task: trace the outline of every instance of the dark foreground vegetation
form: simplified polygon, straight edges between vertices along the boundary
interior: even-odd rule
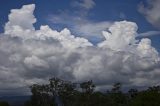
[[[96,87],[92,81],[90,81],[79,83],[74,83],[56,78],[53,78],[49,80],[49,84],[43,85],[38,85],[36,84],[31,86],[31,90],[32,94],[31,99],[25,103],[25,106],[160,106],[160,86],[156,86],[150,87],[146,90],[142,91],[139,91],[135,89],[130,89],[127,93],[123,93],[121,90],[121,84],[119,83],[115,83],[112,88],[111,90],[108,90],[104,93],[96,91],[94,91]]]
[[[4,101],[0,101],[0,106],[10,106],[8,102]]]
[[[121,89],[121,83],[115,83],[112,88],[113,89],[107,90],[105,91],[107,92],[101,92],[95,91],[95,85],[92,81],[88,81],[80,83],[74,83],[56,78],[53,78],[49,80],[49,84],[41,85],[35,84],[30,87],[31,89],[32,95],[29,101],[24,102],[24,106],[160,106],[160,86],[154,86],[142,91],[139,91],[135,89],[131,89],[126,93],[122,92]],[[0,102],[0,106],[9,106],[9,104],[5,102]]]

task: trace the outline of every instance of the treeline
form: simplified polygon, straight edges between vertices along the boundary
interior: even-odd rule
[[[74,83],[69,81],[65,81],[58,78],[53,78],[51,79],[50,79],[48,84],[44,84],[40,85],[41,84],[35,84],[30,87],[32,94],[30,100],[25,102],[23,106],[160,106],[160,86],[156,86],[150,87],[145,90],[141,91],[139,91],[136,89],[129,89],[128,92],[124,93],[121,89],[122,87],[121,83],[117,83],[113,84],[113,86],[110,90],[106,90],[106,92],[103,92],[95,91],[96,86],[95,85],[92,81],[88,81],[79,83]],[[0,106],[13,106],[8,104],[8,103],[4,101],[0,101]]]
[[[139,91],[135,89],[130,89],[127,93],[123,93],[121,90],[121,83],[115,83],[112,88],[111,90],[108,90],[104,93],[96,91],[95,90],[95,84],[91,81],[84,82],[80,83],[74,83],[67,81],[62,80],[58,78],[53,78],[49,80],[49,84],[41,85],[35,84],[30,87],[31,89],[32,95],[30,99],[30,101],[25,102],[25,106],[160,106],[160,86],[156,86],[150,87],[147,90]]]

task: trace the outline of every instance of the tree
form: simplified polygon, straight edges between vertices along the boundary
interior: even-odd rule
[[[92,99],[92,95],[94,91],[95,87],[95,86],[92,81],[91,79],[90,81],[88,81],[80,83],[80,87],[82,91],[82,92],[80,96],[80,103],[81,105],[79,106],[92,106],[93,105],[92,102],[93,104]]]
[[[31,89],[32,94],[30,103],[27,103],[31,105],[32,106],[36,106],[34,105],[39,106],[51,106],[55,105],[54,100],[54,98],[50,95],[48,85],[41,85],[35,84],[30,87]]]
[[[95,86],[92,81],[91,79],[90,81],[84,82],[80,84],[80,86],[82,90],[82,92],[89,94],[92,94],[94,90]]]
[[[50,91],[56,99],[57,104],[62,104],[63,102],[63,106],[65,104],[67,106],[67,105],[69,106],[69,104],[72,104],[74,97],[73,97],[76,91],[75,90],[76,86],[75,84],[68,81],[65,81],[58,78],[53,78],[49,80],[50,84],[49,85]]]
[[[56,105],[57,106],[61,106],[65,104],[65,106],[70,106],[69,103],[70,105],[73,101],[73,97],[75,92],[75,84],[71,83],[72,82],[62,80],[58,78],[54,77],[54,78],[49,79],[49,84],[41,85],[35,84],[30,87],[31,89],[32,94],[31,99],[31,100],[25,103],[26,105],[35,106],[52,106]]]
[[[122,87],[121,83],[117,82],[119,83],[115,83],[113,86],[113,87],[110,92],[108,92],[109,105],[112,106],[127,106],[126,103],[127,105],[127,100],[126,95],[122,93],[121,88]]]
[[[92,81],[92,80],[80,83],[73,83],[69,81],[65,81],[55,77],[51,79],[49,79],[49,83],[44,85],[44,84],[41,85],[35,84],[30,87],[32,93],[31,100],[26,102],[24,106],[160,106],[160,86],[156,86],[150,87],[147,90],[139,91],[136,89],[132,89],[132,88],[126,93],[122,92],[121,87],[122,87],[121,83],[115,83],[112,88],[113,89],[109,90],[105,93],[94,91],[96,87]]]
[[[152,86],[154,87],[149,87],[148,89],[137,93],[137,95],[133,98],[131,99],[130,106],[160,106],[160,91],[159,93],[160,89],[159,90],[160,87],[158,86]]]
[[[122,87],[121,83],[117,82],[119,83],[116,83],[114,84],[112,89],[111,92],[116,93],[120,93],[121,91],[121,85]]]
[[[138,91],[137,89],[131,89],[128,91],[128,95],[130,99],[135,97],[136,95],[137,97]]]

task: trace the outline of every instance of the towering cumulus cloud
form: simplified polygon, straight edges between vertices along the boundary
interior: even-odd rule
[[[9,20],[5,26],[5,31],[0,37],[0,93],[5,92],[15,92],[14,90],[20,89],[24,92],[28,86],[34,83],[45,82],[49,78],[54,76],[62,78],[67,80],[78,81],[82,81],[91,79],[97,84],[99,88],[106,86],[107,87],[117,81],[122,83],[126,86],[134,86],[143,87],[158,84],[159,80],[158,76],[160,75],[160,68],[159,55],[155,48],[151,46],[151,40],[146,38],[139,40],[141,41],[136,40],[136,36],[138,27],[135,22],[120,21],[122,22],[116,22],[109,28],[109,32],[103,31],[103,34],[106,40],[100,43],[96,46],[84,38],[76,37],[66,28],[59,32],[50,28],[49,26],[41,26],[39,30],[35,30],[33,26],[36,20],[33,14],[35,7],[34,3],[30,5],[26,5],[19,9],[13,9],[9,15]]]

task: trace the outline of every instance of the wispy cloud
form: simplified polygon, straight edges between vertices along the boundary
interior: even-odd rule
[[[139,33],[138,36],[141,37],[148,37],[158,35],[160,35],[160,31],[147,31],[149,32]]]
[[[76,0],[74,1],[70,4],[74,7],[82,8],[88,10],[92,9],[96,4],[94,1],[95,0]]]
[[[76,1],[71,2],[71,6],[76,9],[72,10],[63,10],[58,14],[51,15],[53,14],[51,14],[48,18],[48,20],[54,24],[59,24],[67,26],[71,28],[71,31],[77,35],[82,36],[87,38],[95,36],[98,38],[102,38],[103,37],[102,34],[100,34],[103,30],[107,30],[109,27],[113,22],[109,21],[97,21],[99,22],[92,20],[88,19],[88,14],[89,16],[90,10],[97,4],[92,0],[79,0],[81,1],[76,0]]]
[[[53,24],[58,24],[56,23],[70,27],[72,32],[77,35],[80,36],[84,36],[82,37],[88,38],[92,36],[93,37],[101,38],[103,37],[102,35],[102,31],[104,31],[108,29],[111,25],[114,22],[109,21],[105,21],[97,22],[88,20],[87,18],[68,15],[69,14],[61,14],[57,15],[51,15],[49,19]]]

